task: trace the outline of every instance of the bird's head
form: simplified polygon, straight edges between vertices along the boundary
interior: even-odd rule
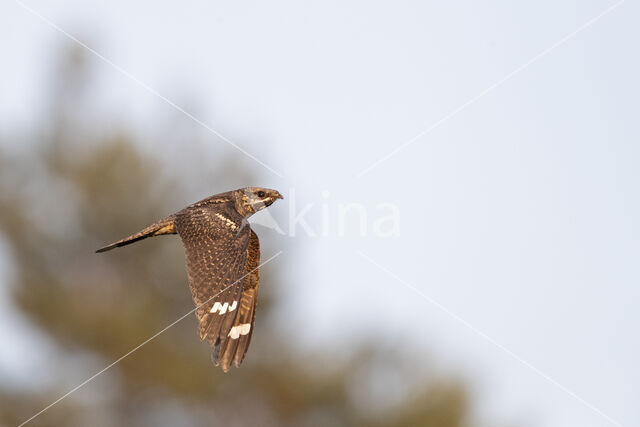
[[[234,191],[235,206],[237,211],[243,216],[247,217],[269,206],[278,199],[283,199],[283,196],[277,191],[272,189],[256,187],[247,187],[245,188]]]

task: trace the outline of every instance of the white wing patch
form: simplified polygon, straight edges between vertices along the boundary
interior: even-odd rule
[[[247,335],[249,332],[251,328],[251,324],[249,323],[245,323],[247,324],[244,324],[232,327],[228,335],[230,337],[233,339],[237,339],[242,335]]]
[[[213,306],[210,311],[210,313],[214,313],[219,312],[220,315],[224,314],[228,311],[230,312],[234,311],[237,307],[237,301],[233,301],[233,302],[230,306],[228,302],[225,302],[223,305],[219,302],[215,302]]]

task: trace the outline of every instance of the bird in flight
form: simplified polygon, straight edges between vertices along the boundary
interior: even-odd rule
[[[237,368],[244,358],[251,339],[255,317],[259,279],[260,246],[258,237],[250,227],[247,218],[258,211],[270,206],[275,200],[283,198],[278,191],[266,188],[248,187],[209,197],[193,204],[145,228],[137,233],[97,250],[103,252],[150,237],[169,234],[178,234],[183,242],[186,254],[186,265],[190,288],[196,307],[196,314],[199,321],[199,333],[202,340],[206,338],[213,348],[212,360],[226,372],[234,362]]]

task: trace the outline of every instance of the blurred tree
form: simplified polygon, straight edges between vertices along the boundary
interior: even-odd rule
[[[179,173],[151,150],[145,150],[126,130],[106,131],[92,119],[91,64],[81,50],[72,49],[54,72],[51,107],[42,129],[20,136],[0,152],[0,230],[11,252],[15,273],[11,293],[18,308],[56,343],[56,355],[31,374],[51,376],[55,381],[38,392],[0,385],[0,424],[17,425],[85,379],[152,336],[193,307],[186,284],[182,247],[178,238],[159,238],[101,256],[93,254],[94,248],[136,230],[194,200],[189,195],[190,182],[182,182]],[[461,426],[468,423],[467,392],[458,382],[423,378],[394,367],[409,361],[398,352],[364,345],[347,362],[336,360],[330,368],[313,355],[299,354],[267,319],[274,300],[270,295],[277,286],[277,262],[263,276],[258,328],[243,368],[224,374],[210,362],[208,346],[197,339],[195,314],[180,322],[30,423],[34,425],[89,425],[95,426],[138,425],[382,426]],[[192,171],[221,190],[251,183],[253,175],[241,167],[233,153],[220,160],[220,172]],[[383,370],[408,384],[400,392],[373,378]]]

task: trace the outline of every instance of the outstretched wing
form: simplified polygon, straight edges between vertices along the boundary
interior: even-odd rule
[[[259,281],[260,244],[257,235],[250,229],[250,238],[247,250],[247,260],[246,275],[237,314],[232,328],[229,333],[230,340],[226,341],[220,348],[217,358],[216,364],[222,362],[223,369],[227,370],[233,361],[238,368],[244,358],[250,343],[254,327]]]
[[[237,341],[239,337],[249,333],[241,328],[234,328],[242,305],[243,286],[248,280],[248,257],[252,231],[247,224],[243,224],[240,216],[227,209],[216,211],[209,209],[192,208],[177,214],[175,222],[177,231],[185,245],[187,271],[192,295],[197,308],[196,313],[199,320],[199,331],[201,339],[207,339],[214,348],[213,353],[214,362],[218,365],[223,362],[222,358],[226,353],[228,340]],[[225,371],[229,369],[231,362],[222,366]]]

